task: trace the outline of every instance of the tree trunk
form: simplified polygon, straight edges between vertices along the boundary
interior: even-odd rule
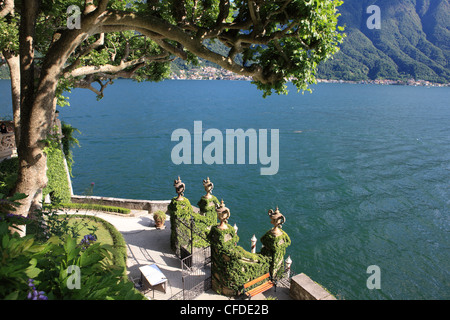
[[[21,205],[15,213],[28,217],[28,211],[37,192],[46,182],[42,177],[41,169],[45,178],[46,168],[46,158],[38,141],[44,138],[37,138],[35,129],[40,127],[42,124],[39,120],[33,117],[34,93],[34,41],[36,25],[36,20],[39,9],[39,1],[22,1],[22,5],[21,20],[19,30],[20,81],[20,112],[21,116],[20,129],[20,137],[17,149],[19,160],[19,168],[18,179],[15,192],[23,193],[28,196],[21,201]],[[25,226],[22,226],[20,236],[25,234]]]
[[[61,35],[60,39],[49,48],[42,65],[40,78],[35,89],[34,84],[35,79],[32,61],[34,56],[33,44],[36,16],[38,9],[37,1],[26,1],[25,12],[22,12],[22,17],[19,36],[20,36],[21,86],[20,123],[20,143],[17,148],[19,160],[19,172],[15,192],[27,194],[27,198],[21,200],[21,205],[15,213],[28,216],[32,209],[42,201],[42,190],[47,184],[46,173],[47,169],[46,156],[44,152],[45,142],[51,129],[52,121],[56,106],[55,101],[57,85],[67,59],[77,46],[87,38],[88,34],[82,30],[69,30]],[[88,21],[83,25],[91,26],[93,21]],[[96,16],[90,19],[95,20]]]
[[[11,80],[11,90],[13,113],[14,130],[16,146],[18,146],[20,141],[20,61],[19,56],[12,53],[8,51],[4,51],[3,54],[9,67]]]

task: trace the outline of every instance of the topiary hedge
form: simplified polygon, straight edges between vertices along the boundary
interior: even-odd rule
[[[270,257],[271,261],[270,272],[273,277],[281,276],[284,271],[284,266],[283,262],[287,247],[290,246],[291,242],[290,238],[287,233],[280,229],[281,235],[275,237],[270,230],[261,238],[261,242],[263,245],[261,252],[264,255]]]
[[[195,248],[203,248],[210,245],[207,238],[212,226],[217,224],[217,220],[216,205],[220,203],[215,196],[212,196],[208,199],[203,196],[198,203],[201,212],[194,212],[189,199],[185,198],[179,201],[174,197],[168,207],[170,213],[171,229],[171,249],[179,255],[180,246],[190,251],[189,247],[191,236],[193,240],[192,246]],[[195,234],[191,235],[191,223],[193,223],[194,233]],[[180,222],[181,219],[184,223]]]
[[[103,205],[98,204],[86,203],[62,203],[58,206],[60,207],[70,209],[76,209],[95,210],[109,212],[113,212],[123,214],[130,214],[131,210],[131,209],[119,207]]]
[[[211,243],[212,277],[213,289],[219,294],[229,296],[234,296],[241,293],[244,284],[268,272],[270,267],[270,258],[260,253],[252,253],[247,251],[237,244],[239,239],[235,232],[234,228],[230,225],[226,224],[227,228],[223,230],[216,226],[212,227],[208,237]]]
[[[180,251],[181,246],[186,249],[189,244],[191,237],[191,232],[190,228],[186,226],[178,220],[184,221],[188,226],[190,223],[191,217],[193,214],[193,210],[189,200],[185,198],[179,201],[174,196],[168,206],[169,216],[170,214],[171,232],[171,236],[170,240],[171,248],[178,256],[181,256]]]
[[[52,202],[69,203],[71,200],[71,196],[68,178],[64,162],[65,157],[62,151],[59,147],[53,147],[51,148],[46,148],[47,160],[47,166],[48,168],[47,173],[48,183],[46,187],[44,188],[43,193],[44,198],[49,193]]]

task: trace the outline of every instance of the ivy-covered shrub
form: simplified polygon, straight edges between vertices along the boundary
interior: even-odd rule
[[[280,229],[281,235],[276,237],[272,234],[271,230],[267,232],[261,239],[262,246],[261,253],[271,258],[270,274],[274,277],[281,276],[284,271],[284,266],[283,262],[287,247],[290,246],[291,242],[290,238],[284,230]]]
[[[64,163],[64,159],[65,157],[58,142],[53,139],[48,139],[48,145],[44,149],[47,156],[47,173],[48,183],[46,187],[43,191],[44,198],[49,193],[52,202],[64,202],[68,203],[71,202],[71,196],[68,177]],[[10,195],[16,183],[19,169],[19,161],[17,157],[9,159],[0,162],[0,193]]]
[[[203,248],[210,245],[207,239],[209,233],[212,226],[217,224],[217,214],[214,206],[219,203],[218,199],[214,196],[209,199],[202,197],[198,204],[201,212],[194,212],[194,211],[190,202],[185,196],[183,200],[179,201],[174,197],[168,207],[171,225],[171,248],[176,254],[180,256],[180,247],[190,251],[190,240],[192,237],[193,241],[192,246],[195,248]],[[191,233],[191,228],[195,229],[192,235]]]
[[[207,199],[203,196],[197,204],[200,209],[199,213],[194,212],[188,198],[178,201],[174,197],[168,207],[171,221],[171,249],[181,257],[182,248],[189,251],[190,240],[192,236],[193,242],[193,248],[211,246],[212,280],[212,288],[219,294],[229,296],[235,296],[242,293],[244,284],[269,272],[275,278],[283,272],[282,268],[286,249],[291,243],[289,236],[283,231],[280,236],[274,237],[269,230],[261,239],[264,246],[259,253],[251,253],[238,246],[239,238],[231,225],[227,224],[225,229],[219,229],[217,225],[217,218],[216,207],[219,203],[218,199],[213,196]],[[191,236],[191,227],[195,231]]]
[[[171,236],[170,240],[171,248],[178,256],[181,256],[180,251],[181,247],[186,249],[189,244],[189,240],[191,239],[191,231],[189,227],[191,218],[193,214],[193,210],[189,200],[185,198],[179,201],[174,196],[168,206],[168,211],[170,216],[171,230]],[[178,220],[184,221],[188,226],[187,226]]]
[[[200,215],[201,215],[207,218],[210,224],[216,224],[217,222],[217,217],[216,206],[220,204],[219,200],[213,195],[210,196],[212,197],[208,198],[204,196],[201,197],[197,204],[200,210]]]
[[[209,246],[209,242],[206,240],[211,229],[211,227],[217,225],[217,216],[216,207],[219,203],[219,200],[215,196],[211,195],[212,196],[208,199],[203,195],[197,204],[200,210],[200,213],[193,212],[193,217],[196,231],[199,237],[194,237],[194,247],[204,247]]]
[[[67,203],[71,201],[71,196],[68,178],[67,175],[64,163],[64,155],[58,144],[57,147],[46,148],[47,160],[47,166],[48,168],[47,173],[48,183],[43,192],[44,197],[49,193],[52,202]]]
[[[61,143],[62,147],[66,160],[69,172],[72,177],[72,167],[74,162],[73,157],[72,148],[75,146],[80,146],[79,142],[74,136],[75,133],[80,133],[80,131],[69,124],[62,121],[61,123],[62,127],[61,129],[63,137],[61,139]]]
[[[260,253],[252,253],[247,251],[237,244],[239,239],[235,232],[234,228],[230,225],[226,224],[227,228],[223,230],[216,227],[212,227],[208,237],[210,241],[211,245],[212,275],[213,290],[220,294],[228,296],[234,296],[241,293],[244,284],[268,272],[270,265],[270,258]]]
[[[19,162],[17,157],[13,157],[15,158],[6,159],[0,162],[0,193],[7,195],[11,195],[11,191],[14,187],[16,183],[18,174],[19,166]]]

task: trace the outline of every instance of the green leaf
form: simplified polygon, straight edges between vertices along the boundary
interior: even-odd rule
[[[15,291],[14,291],[10,293],[5,297],[4,296],[4,300],[17,300],[19,295],[19,291],[17,290]]]
[[[67,258],[67,260],[68,262],[72,260],[78,255],[79,251],[76,247],[76,241],[72,237],[68,236],[64,244],[64,248]]]
[[[22,243],[22,251],[28,251],[33,244],[34,242],[34,238],[30,237],[31,238],[26,239],[25,238],[23,242]]]
[[[36,278],[42,271],[42,270],[36,267],[37,263],[37,260],[34,258],[30,260],[30,264],[28,268],[27,268],[25,272],[28,277],[31,278]]]
[[[82,253],[80,259],[80,266],[83,267],[91,265],[96,263],[102,260],[103,256],[96,252],[86,251]]]
[[[10,241],[10,236],[8,234],[4,234],[2,240],[2,248],[6,248],[8,245]]]

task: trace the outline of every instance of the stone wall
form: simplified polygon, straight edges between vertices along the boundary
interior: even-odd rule
[[[305,274],[301,273],[291,278],[290,291],[290,297],[295,300],[336,300],[336,298],[330,293],[321,286],[312,280]]]
[[[4,159],[5,159],[17,156],[17,152],[15,142],[14,127],[12,122],[10,121],[0,121],[0,123],[5,125],[6,127],[7,132],[5,133],[0,133],[0,161]]]
[[[170,200],[146,200],[130,199],[114,198],[110,197],[88,196],[83,196],[73,195],[71,199],[72,203],[91,203],[103,205],[114,206],[126,208],[134,210],[145,210],[150,213],[154,213],[156,211],[161,210],[165,212],[167,211],[167,208],[170,203]]]

